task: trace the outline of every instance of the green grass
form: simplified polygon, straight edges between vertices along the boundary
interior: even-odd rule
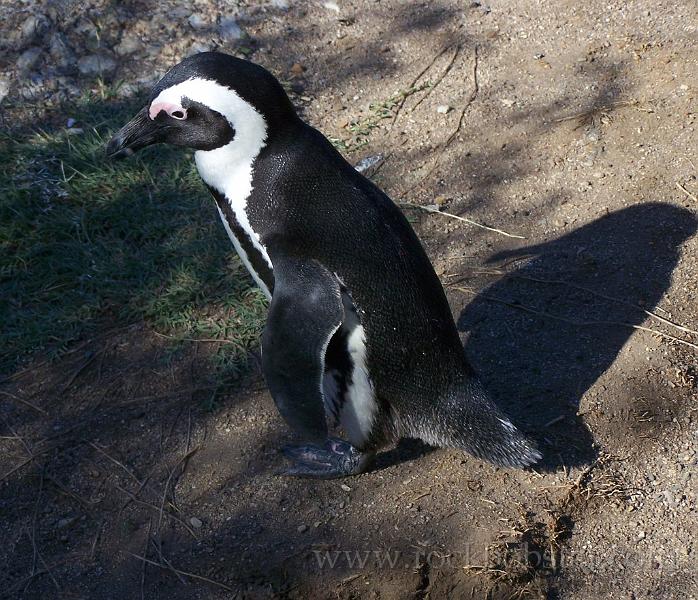
[[[432,84],[428,81],[422,84],[413,86],[407,89],[400,90],[385,100],[374,102],[369,105],[368,114],[359,119],[352,120],[346,127],[351,136],[343,138],[329,138],[333,145],[341,151],[348,153],[356,152],[368,144],[370,136],[374,129],[379,128],[384,120],[393,118],[406,99],[416,93],[430,88]]]
[[[112,327],[144,320],[154,330],[181,338],[224,338],[230,342],[221,346],[218,367],[227,372],[243,369],[249,350],[258,340],[266,310],[265,298],[252,284],[226,236],[208,192],[200,182],[189,152],[157,146],[123,162],[111,162],[104,156],[103,142],[137,110],[138,104],[120,105],[103,94],[85,98],[77,106],[62,109],[61,114],[73,116],[84,133],[71,135],[62,126],[0,135],[0,373],[9,373],[21,363],[40,353],[54,358],[77,341]]]

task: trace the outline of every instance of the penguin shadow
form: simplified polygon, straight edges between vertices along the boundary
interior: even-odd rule
[[[459,330],[470,334],[465,344],[466,354],[493,394],[497,403],[532,437],[538,441],[544,455],[541,467],[546,470],[588,463],[596,455],[593,436],[578,413],[581,400],[587,391],[612,364],[631,335],[645,335],[627,326],[641,324],[646,316],[643,310],[653,310],[670,286],[672,273],[679,259],[681,244],[696,232],[696,217],[687,210],[666,204],[654,202],[629,207],[607,215],[551,241],[498,253],[486,262],[504,265],[508,274],[480,291],[462,311],[457,321]],[[453,285],[468,286],[471,278],[467,275]],[[511,265],[531,257],[519,267],[512,270]]]

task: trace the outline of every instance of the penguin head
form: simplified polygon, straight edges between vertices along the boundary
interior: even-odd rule
[[[205,52],[187,58],[172,68],[154,87],[146,106],[109,141],[106,153],[113,158],[123,158],[146,146],[158,143],[166,143],[206,152],[225,147],[235,149],[243,154],[258,151],[265,142],[299,120],[291,103],[279,82],[265,69],[251,62],[216,52]]]

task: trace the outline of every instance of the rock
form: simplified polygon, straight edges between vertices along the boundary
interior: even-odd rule
[[[78,62],[78,68],[81,74],[88,76],[107,76],[113,74],[117,67],[116,61],[109,55],[105,53],[100,53],[98,54],[93,54],[80,58]]]
[[[78,35],[84,46],[86,48],[90,51],[96,51],[100,46],[100,36],[94,23],[86,18],[82,18],[77,24],[74,29],[74,33]]]
[[[452,108],[448,105],[439,105],[436,110],[437,113],[442,114],[446,114],[452,110]]]
[[[206,22],[202,16],[198,14],[194,13],[189,16],[188,21],[191,27],[196,30],[200,30],[206,28]]]
[[[126,56],[141,51],[143,48],[143,43],[135,36],[127,34],[123,36],[119,44],[117,44],[114,48],[115,53],[120,56]]]
[[[339,6],[334,2],[330,1],[323,3],[323,7],[329,10],[331,10],[338,13],[340,12]]]
[[[340,486],[342,490],[347,492],[351,491],[351,487],[345,484],[341,484]]]
[[[297,531],[300,533],[303,533],[308,530],[308,526],[304,524],[297,527]]]
[[[355,169],[360,173],[364,172],[374,166],[378,164],[382,159],[382,155],[378,154],[379,155],[368,156],[361,160],[355,165]]]
[[[220,20],[219,29],[219,36],[225,41],[236,41],[244,37],[244,32],[238,24],[233,18],[224,18]]]
[[[44,35],[50,28],[50,22],[46,16],[40,13],[36,13],[27,17],[20,27],[20,37],[19,39],[21,47],[25,47],[32,44]]]
[[[290,70],[290,74],[295,77],[298,77],[302,75],[305,70],[305,69],[301,64],[296,62],[292,66]]]
[[[289,6],[289,4],[288,0],[271,0],[270,2],[270,6],[277,9],[282,10],[288,10]]]
[[[118,98],[129,98],[137,94],[140,88],[136,85],[131,83],[124,83],[117,88],[116,94]]]
[[[68,526],[74,521],[75,521],[75,518],[61,518],[57,523],[57,527],[58,529],[62,529]]]
[[[23,73],[26,73],[32,69],[36,64],[41,56],[42,52],[41,48],[37,47],[30,47],[20,55],[16,62],[16,66],[19,71]]]
[[[10,89],[10,82],[7,78],[0,77],[0,104],[6,98],[9,93]]]
[[[68,69],[74,66],[76,62],[76,57],[68,45],[64,35],[56,31],[51,37],[49,47],[51,56],[56,66],[62,69]]]
[[[187,56],[189,56],[203,52],[207,52],[211,50],[211,46],[210,45],[198,42],[194,42],[190,47]]]
[[[196,517],[191,517],[189,521],[192,527],[196,529],[198,529],[202,527],[203,523],[201,520]]]

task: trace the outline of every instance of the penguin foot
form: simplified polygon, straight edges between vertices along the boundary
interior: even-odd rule
[[[374,454],[362,452],[347,442],[336,438],[328,438],[323,446],[311,445],[288,445],[281,448],[284,455],[294,464],[282,472],[286,475],[309,478],[331,479],[354,475],[365,472]]]

